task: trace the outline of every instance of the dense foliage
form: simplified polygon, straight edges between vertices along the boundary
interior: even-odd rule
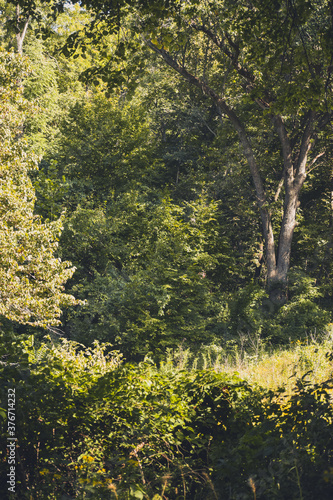
[[[282,390],[276,392],[252,388],[239,379],[207,370],[175,368],[171,363],[162,363],[159,368],[149,360],[136,365],[123,363],[118,352],[105,353],[106,346],[96,344],[88,350],[75,343],[65,341],[57,345],[47,339],[40,348],[34,347],[32,336],[24,345],[23,351],[16,350],[14,358],[21,366],[6,366],[1,369],[1,398],[5,399],[8,387],[15,387],[18,400],[25,403],[18,408],[16,421],[19,452],[18,498],[107,498],[130,499],[201,498],[224,499],[277,498],[330,499],[333,491],[332,458],[332,418],[329,383],[312,384],[304,377],[296,381],[292,396]],[[2,488],[6,487],[6,462],[1,462]]]
[[[63,285],[75,270],[69,267],[69,263],[53,256],[58,245],[57,241],[61,230],[61,220],[50,223],[44,223],[34,215],[35,194],[28,173],[36,163],[37,159],[29,149],[22,135],[22,130],[26,109],[29,103],[23,97],[22,79],[24,75],[24,62],[12,52],[0,51],[0,98],[1,102],[0,155],[1,166],[0,177],[0,238],[1,242],[0,273],[1,300],[0,305],[0,314],[12,320],[33,325],[59,324],[60,305],[76,304],[74,297],[63,293]]]
[[[331,332],[333,299],[332,77],[333,45],[333,8],[331,0],[237,0],[180,1],[112,0],[54,1],[0,0],[0,448],[1,498],[7,495],[9,405],[6,395],[15,389],[16,469],[17,492],[9,499],[198,499],[327,500],[333,497],[331,339],[320,345],[319,339]],[[313,339],[311,359],[301,353],[295,365],[292,392],[281,383],[269,389],[264,377],[255,386],[231,373],[233,363],[258,362],[260,353],[298,345]],[[326,375],[315,379],[310,372],[325,359]],[[170,361],[173,353],[179,364]]]

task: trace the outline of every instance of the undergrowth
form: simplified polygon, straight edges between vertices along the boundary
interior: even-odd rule
[[[0,368],[1,407],[5,408],[8,388],[15,389],[17,402],[16,415],[17,455],[17,492],[9,498],[28,499],[67,499],[228,500],[272,499],[283,500],[330,500],[333,496],[333,468],[332,373],[332,337],[328,335],[322,341],[311,339],[304,345],[296,342],[287,349],[269,353],[268,349],[252,340],[252,352],[245,344],[231,344],[222,349],[211,345],[195,355],[184,349],[168,352],[165,361],[157,365],[150,358],[139,364],[126,363],[118,352],[110,350],[110,346],[95,344],[91,349],[69,341],[54,342],[49,338],[39,346],[34,345],[32,338],[16,346],[15,363],[11,363],[9,356]],[[1,437],[0,464],[2,498],[6,498],[7,451],[6,447],[7,423],[0,412]],[[268,374],[275,363],[276,376],[269,379]]]

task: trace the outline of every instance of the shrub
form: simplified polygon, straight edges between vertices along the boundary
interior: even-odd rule
[[[12,364],[9,359],[1,364],[1,407],[6,409],[7,388],[15,388],[17,403],[16,413],[17,459],[17,489],[19,498],[40,499],[93,498],[104,499],[208,499],[221,500],[227,498],[239,500],[254,499],[331,499],[333,492],[333,457],[331,381],[310,383],[306,375],[296,380],[292,395],[283,389],[273,390],[251,387],[244,381],[210,369],[205,370],[177,368],[169,360],[158,367],[150,360],[135,365],[122,362],[120,353],[110,350],[110,346],[96,344],[90,349],[66,340],[54,344],[50,339],[38,348],[31,338],[12,348],[16,353],[16,363]],[[0,473],[2,478],[1,487],[5,493],[7,468],[5,444],[1,449]],[[7,425],[0,411],[1,437],[6,438]]]

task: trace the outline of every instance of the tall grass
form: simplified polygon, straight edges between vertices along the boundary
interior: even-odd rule
[[[312,383],[320,383],[333,377],[333,363],[330,356],[333,351],[333,328],[320,337],[309,335],[305,341],[290,341],[289,346],[275,347],[264,342],[258,337],[240,338],[236,341],[228,341],[224,347],[217,345],[203,346],[198,353],[193,353],[188,349],[168,350],[165,362],[161,363],[160,369],[163,371],[205,369],[212,369],[217,372],[236,374],[250,383],[269,389],[275,389],[284,385],[287,392],[291,391],[295,381],[295,377],[299,377],[308,372],[307,377]]]

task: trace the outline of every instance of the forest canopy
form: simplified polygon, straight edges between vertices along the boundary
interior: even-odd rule
[[[333,226],[332,125],[333,2],[329,0],[84,0],[78,1],[0,0],[0,498],[18,499],[195,500],[312,500],[333,498],[332,388]]]
[[[64,309],[64,329],[71,339],[112,341],[132,354],[176,345],[183,339],[194,344],[245,332],[260,332],[277,343],[322,327],[329,322],[331,295],[332,204],[331,139],[332,6],[329,1],[311,2],[300,0],[291,2],[242,1],[172,2],[117,1],[109,2],[3,2],[3,42],[29,57],[33,70],[24,83],[24,97],[39,108],[25,123],[25,135],[32,148],[42,154],[38,175],[33,173],[37,214],[52,222],[67,210],[58,254],[78,268],[66,289],[86,303],[78,307]]]

